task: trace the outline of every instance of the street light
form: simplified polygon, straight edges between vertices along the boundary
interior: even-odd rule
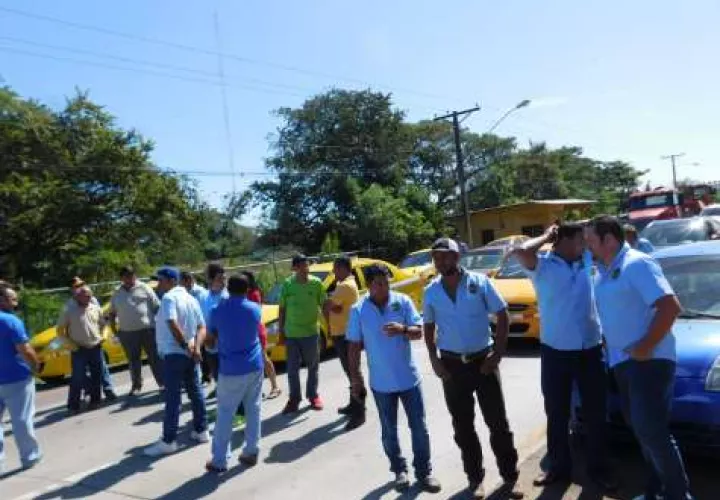
[[[526,107],[531,104],[531,100],[525,99],[518,103],[518,104],[511,108],[500,117],[490,128],[486,133],[491,133],[509,116],[514,112],[518,110]]]

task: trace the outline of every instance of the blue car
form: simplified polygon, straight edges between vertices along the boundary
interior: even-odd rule
[[[720,241],[708,241],[666,248],[654,253],[653,257],[658,261],[684,309],[673,328],[676,337],[677,365],[671,421],[671,430],[681,447],[720,457]],[[612,428],[621,435],[628,431],[621,413],[619,399],[613,379],[610,377],[608,408],[608,418]],[[573,430],[581,432],[581,423]],[[578,413],[581,422],[582,409],[578,408]]]

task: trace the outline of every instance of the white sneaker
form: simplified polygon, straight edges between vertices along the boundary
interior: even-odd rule
[[[208,443],[210,440],[210,436],[208,430],[197,433],[199,432],[192,431],[190,435],[191,439],[199,443]]]
[[[167,443],[161,440],[143,450],[146,456],[155,457],[167,455],[171,454],[177,451],[178,447],[177,442]]]

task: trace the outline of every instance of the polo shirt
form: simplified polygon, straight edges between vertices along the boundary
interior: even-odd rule
[[[209,324],[211,312],[222,300],[229,298],[229,293],[225,287],[221,291],[217,292],[207,289],[199,301],[205,323],[205,324]],[[217,352],[216,347],[206,347],[206,351],[214,354]]]
[[[536,291],[540,318],[540,340],[542,344],[557,350],[579,350],[597,347],[601,342],[601,330],[594,303],[591,276],[588,268],[590,260],[585,257],[588,253],[576,262],[569,263],[553,251],[539,256],[534,270],[525,269],[525,272],[532,281]]]
[[[154,316],[159,306],[159,300],[150,286],[144,283],[138,281],[134,286],[128,289],[123,286],[118,287],[111,298],[111,306],[117,315],[119,330],[129,332],[144,330],[154,327]]]
[[[241,297],[230,297],[221,301],[211,312],[208,327],[211,334],[217,336],[217,350],[219,358],[219,371],[220,375],[237,376],[264,370],[264,358],[259,335],[261,320],[261,307],[243,296]]]
[[[347,341],[363,344],[366,352],[369,374],[369,385],[375,392],[392,393],[406,391],[415,387],[421,382],[409,339],[406,335],[397,335],[390,337],[382,330],[386,323],[395,322],[408,326],[420,325],[422,320],[412,301],[407,295],[390,291],[387,305],[379,307],[367,295],[352,307],[346,334]]]
[[[322,283],[317,277],[310,275],[307,282],[303,283],[298,282],[294,274],[283,283],[280,295],[280,307],[284,308],[285,316],[284,332],[287,338],[300,338],[318,335],[318,327],[319,313],[326,296]]]
[[[658,264],[649,256],[625,244],[609,266],[598,263],[598,270],[595,280],[595,294],[600,321],[605,341],[610,367],[631,359],[624,351],[645,337],[656,312],[654,305],[656,301],[665,296],[675,294]],[[675,360],[676,348],[674,335],[671,330],[656,347],[651,355],[655,359]]]
[[[424,305],[423,312],[425,323],[435,323],[437,327],[437,345],[439,349],[458,354],[472,354],[483,350],[492,345],[493,341],[490,333],[489,315],[505,310],[507,305],[490,280],[484,274],[467,271],[463,269],[461,278],[456,293],[456,301],[452,300],[445,289],[441,277],[436,278],[425,288],[423,301]]]
[[[31,376],[31,369],[16,349],[17,345],[28,343],[29,339],[23,322],[15,315],[4,311],[0,311],[0,385],[5,384],[10,384],[25,380]]]
[[[168,321],[173,319],[177,321],[183,333],[184,338],[188,342],[196,338],[198,328],[206,325],[198,301],[191,296],[183,286],[177,286],[163,294],[160,307],[156,317],[156,337],[158,352],[162,355],[177,354],[188,355],[187,351],[180,346],[171,332]]]
[[[207,289],[200,285],[195,282],[189,292],[198,302],[202,302],[207,294],[209,293]]]
[[[354,277],[351,275],[337,284],[331,298],[332,303],[342,306],[342,311],[338,313],[330,311],[329,318],[329,325],[330,331],[333,336],[340,336],[345,335],[350,314],[351,307],[359,300],[359,291]]]
[[[82,307],[74,300],[67,302],[62,312],[58,321],[59,326],[66,327],[67,331],[67,336],[76,344],[81,347],[88,348],[94,347],[101,343],[103,339],[104,317],[101,307],[91,301],[86,307]]]

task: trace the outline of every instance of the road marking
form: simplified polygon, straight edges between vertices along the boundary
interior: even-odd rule
[[[116,465],[121,462],[116,460],[97,467],[92,468],[69,476],[42,488],[34,490],[14,498],[13,500],[31,500],[36,497],[44,494],[56,489],[71,486],[84,486],[83,484],[77,482],[80,480],[95,473]],[[39,476],[27,476],[42,480],[46,480]],[[93,490],[93,487],[85,487],[88,489]]]

